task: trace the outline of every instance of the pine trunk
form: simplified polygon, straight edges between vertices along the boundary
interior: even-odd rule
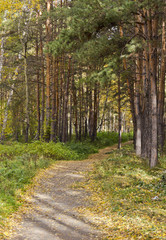
[[[162,42],[161,59],[161,70],[159,82],[159,88],[158,105],[158,132],[159,148],[163,154],[164,141],[165,139],[164,119],[164,112],[165,88],[165,80],[166,62],[166,47],[165,26],[165,15],[163,15],[162,26]],[[165,11],[164,12],[165,14]]]
[[[119,74],[118,81],[118,149],[121,149],[121,142],[122,130],[121,115],[121,85],[120,80],[120,76]]]
[[[49,140],[50,136],[50,83],[51,75],[50,77],[51,63],[50,55],[47,51],[46,56],[46,128],[47,140]],[[51,23],[49,15],[46,22],[46,41],[47,45],[49,44],[51,36]],[[51,5],[52,1],[51,0],[47,0],[47,13],[49,14],[51,9]]]
[[[157,32],[158,22],[156,16],[152,22],[152,19],[151,12],[149,9],[148,13],[149,19],[148,23],[149,39],[149,60],[150,74],[151,94],[151,155],[149,161],[150,159],[150,167],[154,167],[157,165],[158,161],[158,131],[157,126],[158,128],[157,116],[158,112],[157,111],[157,66],[156,62],[157,64],[156,58],[157,60],[157,45],[156,47],[157,41]]]
[[[41,80],[42,88],[41,92],[42,96],[41,101],[42,101],[41,106],[41,125],[40,123],[41,131],[41,138],[43,138],[44,134],[44,127],[45,111],[45,78],[44,63],[43,47],[42,32],[42,24],[40,27],[40,55],[41,63],[40,61],[41,67]]]
[[[52,89],[52,105],[51,120],[51,128],[50,139],[51,141],[55,141],[56,135],[55,137],[55,132],[56,116],[56,85],[57,79],[56,81],[57,76],[56,72],[57,72],[56,68],[57,66],[55,58],[53,58],[53,81],[52,86],[53,84]]]
[[[25,111],[25,125],[26,123],[25,132],[25,141],[27,144],[29,137],[29,124],[30,126],[29,118],[30,120],[29,115],[29,85],[27,73],[27,44],[25,43],[23,47],[24,49],[23,48],[24,58],[24,70],[25,86],[26,96]]]
[[[41,125],[40,127],[41,122],[39,121],[41,121],[40,116],[40,83],[39,72],[39,68],[37,64],[37,73],[36,77],[37,83],[37,120],[38,124],[37,131],[37,138],[39,141],[40,135]],[[38,36],[37,34],[36,47],[36,56],[37,62],[38,64],[39,54],[39,49],[38,40]]]

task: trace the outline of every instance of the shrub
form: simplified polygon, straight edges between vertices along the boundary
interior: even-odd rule
[[[75,141],[70,142],[67,144],[70,148],[71,149],[78,154],[79,158],[82,159],[86,158],[89,154],[96,153],[98,152],[98,150],[96,146],[91,142],[89,141],[91,140],[85,140],[87,141],[79,142],[73,142]]]

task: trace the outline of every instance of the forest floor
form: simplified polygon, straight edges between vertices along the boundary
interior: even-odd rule
[[[80,215],[78,209],[84,209],[82,208],[93,206],[96,202],[91,202],[88,197],[92,193],[86,189],[77,187],[77,185],[80,181],[81,185],[87,180],[87,172],[92,170],[95,163],[107,158],[107,153],[118,147],[115,144],[114,146],[99,150],[99,153],[91,155],[86,160],[80,161],[59,161],[46,170],[42,170],[38,176],[34,180],[34,182],[27,192],[24,206],[20,207],[19,211],[15,213],[9,221],[12,226],[15,225],[12,229],[12,237],[6,237],[6,239],[19,240],[46,240],[44,239],[53,240],[85,240],[104,239],[104,232],[98,229],[98,223],[89,215]]]

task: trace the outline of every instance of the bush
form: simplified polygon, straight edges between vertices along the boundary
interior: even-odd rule
[[[31,155],[36,155],[37,157],[42,156],[52,158],[55,160],[63,160],[61,159],[68,160],[73,159],[75,160],[79,158],[79,156],[73,151],[67,145],[63,143],[52,143],[54,142],[47,143],[41,141],[37,141],[27,144],[20,143],[14,142],[10,145],[1,145],[0,143],[0,156],[2,160],[5,157],[10,158],[13,156],[18,156],[23,155],[26,153],[30,154]]]
[[[82,159],[86,158],[89,154],[96,153],[98,152],[98,148],[91,142],[89,141],[91,140],[87,140],[83,142],[73,142],[75,141],[70,142],[67,144],[70,148],[71,149],[78,154],[79,158]]]
[[[55,144],[54,142],[47,143],[38,141],[28,145],[26,151],[33,155],[42,156],[49,158],[51,158],[54,160],[75,160],[79,159],[79,158],[78,154],[68,147],[66,144],[62,143],[59,142]]]

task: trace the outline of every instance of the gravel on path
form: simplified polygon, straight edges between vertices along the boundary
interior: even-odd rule
[[[88,206],[93,203],[88,202],[86,198],[90,193],[83,189],[72,188],[72,185],[77,183],[86,181],[86,172],[91,171],[93,167],[93,163],[107,158],[106,153],[117,147],[113,146],[102,149],[96,154],[90,155],[88,159],[81,161],[60,161],[46,170],[44,178],[39,179],[38,183],[35,187],[29,203],[31,205],[22,217],[21,223],[16,227],[14,236],[10,240],[93,240],[97,239],[99,240],[103,239],[103,233],[97,229],[87,217],[80,217],[76,209],[78,206],[79,208]]]

